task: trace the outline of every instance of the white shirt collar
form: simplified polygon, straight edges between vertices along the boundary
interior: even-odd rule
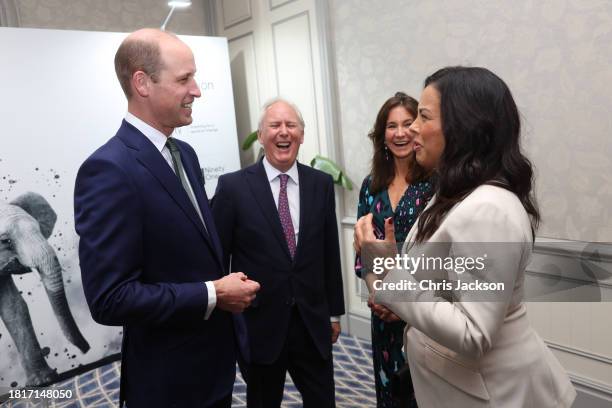
[[[281,174],[287,174],[292,181],[299,186],[299,180],[297,164],[297,159],[293,164],[289,170],[284,173],[272,166],[272,165],[264,155],[263,161],[263,165],[269,182],[271,182]]]
[[[167,137],[162,133],[131,113],[127,111],[125,118],[126,121],[135,127],[153,143],[160,153],[164,147],[167,140]]]

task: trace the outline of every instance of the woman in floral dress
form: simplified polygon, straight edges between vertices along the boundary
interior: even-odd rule
[[[364,179],[360,192],[357,219],[372,212],[375,233],[379,239],[384,239],[384,223],[387,218],[393,218],[397,242],[404,242],[407,234],[420,213],[425,207],[431,196],[432,185],[414,159],[412,138],[407,131],[417,114],[417,101],[404,93],[398,92],[383,104],[377,116],[374,127],[368,136],[372,140],[374,152],[371,173]],[[371,322],[373,361],[378,408],[398,408],[392,399],[390,383],[391,376],[406,363],[402,352],[404,323],[388,309],[369,300],[368,305],[372,311]],[[355,272],[361,278],[362,268],[358,255],[355,264]],[[410,407],[418,407],[413,395]]]

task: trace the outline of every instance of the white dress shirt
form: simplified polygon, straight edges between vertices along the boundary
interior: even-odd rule
[[[294,228],[296,244],[297,246],[299,233],[300,209],[299,182],[299,176],[297,166],[297,161],[284,173],[272,166],[264,155],[263,164],[272,192],[276,207],[278,210],[278,205],[280,190],[280,180],[279,176],[286,173],[289,177],[287,184],[287,195],[292,223]],[[340,320],[339,316],[333,316],[329,319],[333,322],[339,322]]]
[[[139,130],[143,135],[149,139],[161,154],[174,173],[174,168],[171,154],[169,150],[166,146],[167,137],[159,131],[129,112],[126,112],[125,120]],[[208,304],[204,317],[206,321],[216,306],[216,293],[214,285],[212,281],[207,281],[205,284],[208,295]],[[191,193],[194,198],[195,196],[192,186],[187,177],[184,178],[187,180],[188,185],[191,190],[188,194]],[[206,226],[200,213],[199,207],[196,209],[206,230]]]
[[[300,212],[299,181],[299,177],[297,167],[297,161],[295,161],[289,170],[284,173],[272,166],[265,156],[263,162],[264,167],[272,192],[276,207],[278,210],[278,205],[280,190],[280,174],[287,174],[289,177],[287,184],[287,195],[291,217],[295,234],[296,246],[298,241],[299,228]]]

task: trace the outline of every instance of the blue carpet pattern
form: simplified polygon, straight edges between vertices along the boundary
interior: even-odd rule
[[[376,403],[371,355],[371,346],[369,342],[345,335],[341,335],[338,342],[333,347],[337,408],[348,408],[375,407]],[[51,387],[58,390],[72,390],[73,398],[64,400],[8,401],[1,405],[2,408],[40,408],[44,407],[57,408],[79,408],[86,407],[109,408],[117,406],[119,395],[119,383],[120,365],[118,361],[83,374]],[[288,374],[285,386],[285,391],[282,408],[302,407],[300,395]],[[233,392],[233,400],[232,407],[246,407],[246,386],[238,370]]]

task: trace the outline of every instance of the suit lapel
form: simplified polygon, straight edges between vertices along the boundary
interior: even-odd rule
[[[178,178],[160,153],[150,141],[135,128],[125,121],[118,135],[124,143],[134,149],[136,158],[158,181],[200,232],[205,241],[216,251],[205,231],[201,221],[187,194]],[[188,176],[193,189],[197,190],[192,177]]]
[[[223,265],[222,254],[222,250],[208,202],[208,198],[203,186],[204,182],[200,183],[200,170],[190,159],[186,153],[185,154],[181,148],[181,156],[186,173],[196,198],[203,219],[205,223],[208,234],[205,234],[205,238],[209,239],[213,247],[218,261],[221,266]]]
[[[307,237],[305,233],[309,224],[309,219],[313,205],[312,206],[312,201],[317,193],[314,178],[307,175],[303,165],[298,162],[299,186],[300,212],[298,243],[296,250],[295,258],[297,258],[300,252],[300,248],[304,245],[302,237]]]
[[[268,222],[274,235],[279,242],[285,253],[290,259],[290,254],[279,217],[270,186],[262,161],[246,170],[247,183],[257,203]]]

